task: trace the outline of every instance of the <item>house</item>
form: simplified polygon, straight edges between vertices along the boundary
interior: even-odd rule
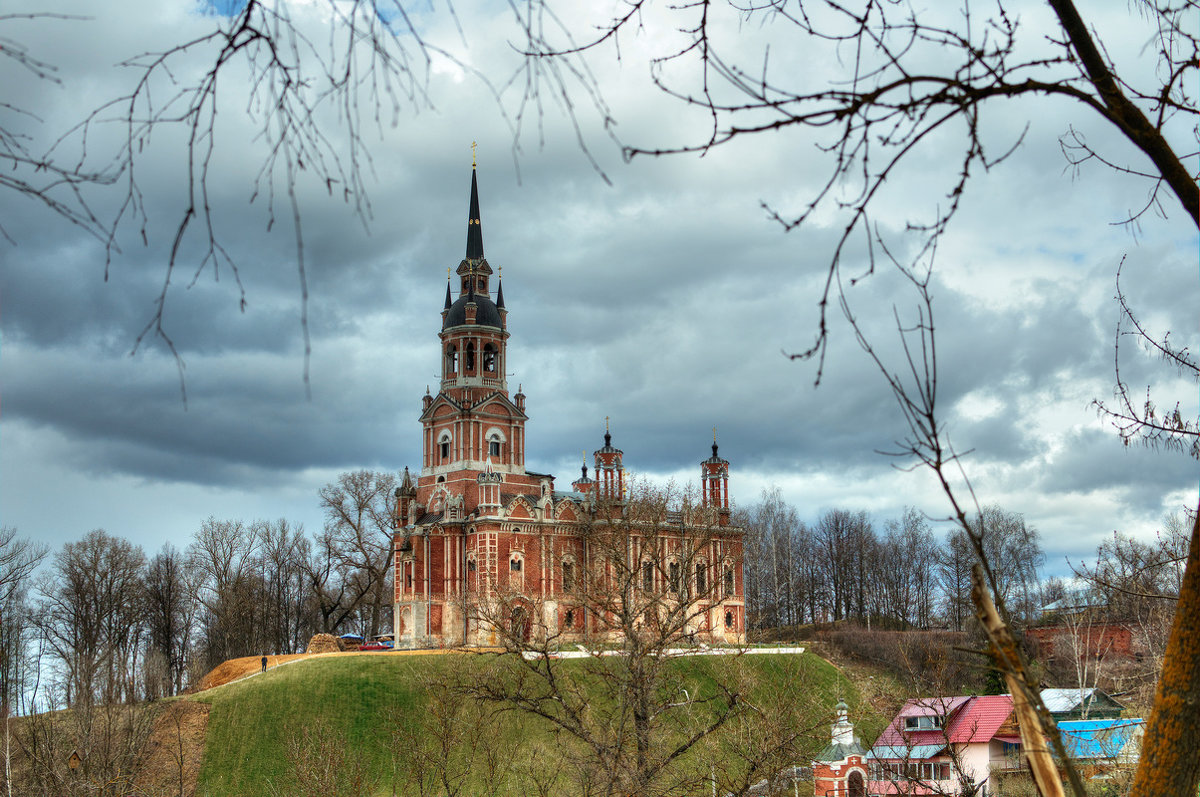
[[[1145,729],[1143,719],[1091,719],[1087,720],[1071,720],[1059,722],[1058,727],[1066,752],[1080,768],[1095,773],[1103,772],[1116,767],[1133,765],[1138,761]]]
[[[698,640],[739,643],[744,640],[745,610],[742,568],[742,530],[730,524],[729,461],[719,456],[714,434],[711,456],[701,462],[701,494],[694,506],[650,520],[633,517],[622,450],[614,446],[606,419],[603,445],[593,452],[593,477],[585,463],[569,490],[560,488],[552,475],[526,470],[526,397],[521,388],[509,392],[508,313],[499,271],[494,272],[484,255],[477,173],[473,164],[465,256],[448,282],[438,330],[441,385],[435,396],[427,389],[421,403],[422,449],[419,473],[414,480],[407,468],[396,492],[394,551],[394,635],[397,647],[495,644],[502,639],[552,639],[563,642],[620,635],[605,602],[578,600],[583,586],[595,592],[610,589],[623,601],[634,592],[643,605],[638,622],[654,625],[686,603],[686,625],[679,633]],[[605,523],[626,533],[619,549],[603,550],[596,529]]]
[[[905,794],[960,794],[972,783],[982,797],[994,792],[993,771],[1019,769],[1021,765],[1019,732],[1010,695],[940,697],[909,699],[866,754],[871,769],[867,793],[874,795]]]
[[[1041,691],[1041,698],[1047,709],[1054,719],[1060,726],[1064,720],[1099,719],[1118,719],[1124,709],[1123,705],[1101,690],[1093,688],[1048,688]]]

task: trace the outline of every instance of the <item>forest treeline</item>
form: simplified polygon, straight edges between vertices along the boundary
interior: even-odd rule
[[[968,630],[971,624],[970,569],[976,558],[962,530],[939,535],[923,512],[908,506],[900,516],[878,524],[867,512],[830,509],[809,526],[775,488],[765,490],[759,503],[739,514],[738,522],[746,528],[744,564],[750,628],[767,629],[844,621],[887,630],[927,629]],[[1104,606],[1106,617],[1120,621],[1136,620],[1158,603],[1169,602],[1180,593],[1186,557],[1190,520],[1184,511],[1167,517],[1154,539],[1137,539],[1116,531],[1098,547],[1095,561],[1072,563],[1072,579],[1044,575],[1045,556],[1039,532],[1018,513],[992,504],[981,509],[977,518],[987,556],[996,577],[997,597],[1004,603],[1015,626],[1020,627],[1041,621],[1042,607],[1066,599],[1088,600]]]
[[[121,536],[97,529],[53,552],[19,535],[15,528],[0,531],[0,694],[5,712],[24,713],[46,707],[135,702],[179,693],[224,660],[237,657],[301,652],[314,632],[378,634],[391,629],[390,556],[395,477],[386,473],[361,471],[344,474],[318,492],[327,522],[314,533],[285,521],[206,520],[185,545],[168,544],[152,555]],[[867,512],[832,508],[809,526],[775,488],[737,516],[746,531],[743,569],[751,632],[841,621],[876,630],[939,629],[962,631],[970,626],[970,569],[974,557],[961,532],[939,535],[922,512],[913,507],[879,525]],[[1115,535],[1101,546],[1095,563],[1077,572],[1113,606],[1131,616],[1143,611],[1144,595],[1178,595],[1187,543],[1183,520],[1176,515],[1151,542]],[[1016,512],[989,505],[979,517],[1001,597],[1017,625],[1036,622],[1041,607],[1070,593],[1062,579],[1041,577],[1045,559],[1038,532]]]

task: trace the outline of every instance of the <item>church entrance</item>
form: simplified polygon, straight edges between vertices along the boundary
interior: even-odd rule
[[[526,642],[530,641],[531,621],[528,611],[522,606],[517,606],[512,609],[511,616],[510,631],[514,638]]]
[[[858,771],[852,771],[848,778],[848,787],[850,797],[865,797],[865,787],[863,775]]]

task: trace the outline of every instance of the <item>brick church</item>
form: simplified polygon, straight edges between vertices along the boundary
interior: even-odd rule
[[[448,287],[441,315],[441,382],[436,397],[427,391],[422,401],[422,462],[415,480],[407,468],[397,493],[394,553],[394,630],[397,647],[480,645],[519,640],[577,642],[613,640],[642,629],[668,629],[672,637],[709,642],[743,642],[745,617],[742,569],[742,530],[729,524],[728,462],[718,456],[715,439],[711,456],[702,462],[700,498],[686,505],[656,506],[631,494],[621,450],[613,446],[607,421],[603,446],[594,451],[592,477],[585,462],[570,490],[557,489],[554,477],[525,469],[526,395],[508,392],[507,310],[501,281],[484,256],[477,178],[473,164],[465,257]]]

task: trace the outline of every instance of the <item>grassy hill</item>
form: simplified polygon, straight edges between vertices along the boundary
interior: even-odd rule
[[[385,655],[326,656],[292,663],[261,675],[204,692],[190,699],[210,705],[207,738],[196,791],[197,797],[263,797],[267,795],[420,793],[417,782],[438,783],[433,793],[524,794],[547,788],[554,792],[569,791],[582,750],[539,718],[457,698],[443,687],[448,682],[474,678],[516,679],[518,665],[510,659],[488,655],[454,654],[426,656]],[[765,736],[785,723],[800,731],[797,751],[806,757],[827,743],[829,711],[840,695],[845,697],[856,715],[871,714],[865,705],[859,713],[860,691],[826,660],[807,654],[685,658],[671,662],[670,687],[698,702],[717,693],[718,683],[735,683],[754,709],[727,727],[705,747],[671,764],[681,775],[709,770],[712,760],[731,772],[745,766],[745,752],[765,744]],[[589,709],[601,718],[610,703],[601,678],[587,671],[594,662],[563,661],[560,672],[588,698]],[[869,739],[878,729],[870,719],[860,726],[861,735]],[[663,732],[681,737],[692,728],[679,726]],[[702,709],[691,721],[703,720]]]

